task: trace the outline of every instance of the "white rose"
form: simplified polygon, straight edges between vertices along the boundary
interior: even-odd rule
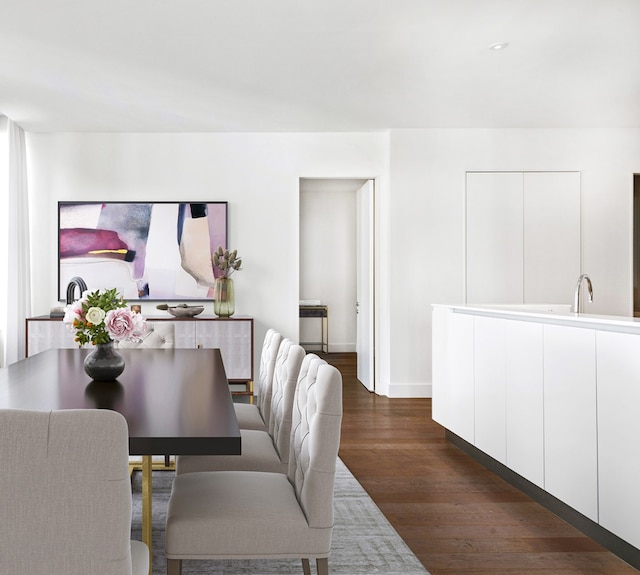
[[[87,310],[86,315],[86,320],[90,323],[94,325],[98,325],[102,324],[106,314],[106,312],[100,308],[96,307],[92,307]]]

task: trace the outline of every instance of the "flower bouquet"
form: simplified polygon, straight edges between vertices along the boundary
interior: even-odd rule
[[[85,291],[80,299],[66,306],[63,322],[76,334],[74,339],[80,347],[88,343],[95,345],[95,350],[84,359],[84,370],[96,381],[114,381],[124,370],[124,359],[113,347],[113,341],[140,340],[146,329],[146,321],[143,316],[130,310],[121,295],[114,288],[107,290]]]
[[[139,340],[146,330],[146,321],[142,315],[131,311],[122,297],[114,288],[109,290],[85,291],[79,299],[65,307],[65,315],[63,321],[76,333],[75,340],[81,346],[89,342],[95,345],[108,343],[113,341],[134,340]]]

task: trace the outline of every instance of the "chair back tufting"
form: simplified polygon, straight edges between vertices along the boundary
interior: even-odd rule
[[[269,423],[269,432],[282,463],[287,463],[289,458],[291,424],[294,396],[300,370],[306,351],[300,346],[285,338],[279,346],[274,372],[272,390],[271,411]]]
[[[146,330],[140,341],[123,341],[117,342],[117,348],[124,348],[161,349],[171,349],[175,348],[175,327],[173,322],[146,322]]]
[[[256,404],[265,423],[269,426],[271,407],[273,378],[278,350],[283,339],[282,335],[273,329],[269,329],[266,334],[263,343],[260,362],[260,367],[258,383],[256,391],[257,395]]]
[[[295,489],[298,500],[311,528],[330,528],[333,524],[333,492],[340,437],[342,414],[342,377],[337,369],[317,357],[309,360],[308,370],[305,376],[300,377],[295,394],[292,416],[292,426],[288,476]]]

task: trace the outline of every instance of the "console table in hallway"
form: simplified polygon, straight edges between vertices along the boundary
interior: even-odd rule
[[[301,342],[300,346],[321,346],[321,351],[328,354],[329,348],[329,335],[328,312],[328,305],[299,305],[299,317],[304,319],[309,318],[320,318],[321,322],[321,337],[320,341]]]

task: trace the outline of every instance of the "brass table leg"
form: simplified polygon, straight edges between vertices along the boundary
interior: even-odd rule
[[[142,459],[142,541],[148,546],[149,552],[149,575],[152,575],[152,455],[145,455]]]

